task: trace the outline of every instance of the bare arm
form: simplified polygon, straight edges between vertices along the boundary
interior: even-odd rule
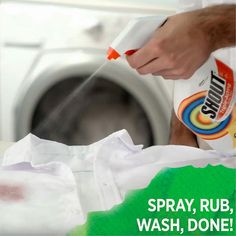
[[[235,30],[236,4],[223,4],[189,12],[175,15],[170,17],[164,26],[158,29],[151,40],[141,49],[131,56],[127,57],[128,63],[141,74],[147,74],[160,75],[167,79],[188,79],[208,58],[212,52],[220,48],[235,46]],[[198,147],[197,143],[196,136],[181,123],[173,112],[171,132],[170,144],[186,145],[191,146]]]
[[[207,34],[208,36],[208,41],[209,39],[211,45],[212,51],[214,51],[221,48],[230,47],[235,45],[236,41],[235,34],[236,36],[236,4],[226,4],[222,5],[219,5],[202,9],[197,12],[199,18],[198,27],[200,27],[206,36]]]
[[[170,17],[166,23],[162,27],[158,29],[154,35],[146,45],[131,56],[127,57],[128,63],[141,74],[147,74],[160,75],[167,79],[188,79],[208,58],[212,52],[219,48],[228,47],[235,45],[235,24],[236,4],[223,4],[221,5],[213,6],[190,12],[178,14]]]

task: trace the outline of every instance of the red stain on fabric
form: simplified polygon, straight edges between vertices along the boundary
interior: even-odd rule
[[[24,199],[24,191],[22,186],[11,184],[0,183],[0,201],[10,201],[14,202],[19,201]]]

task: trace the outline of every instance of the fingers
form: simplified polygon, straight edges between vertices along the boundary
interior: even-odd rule
[[[137,69],[137,72],[142,75],[151,74],[157,76],[159,76],[158,75],[163,77],[166,79],[188,79],[190,76],[188,71],[183,68],[176,68],[176,64],[171,62],[168,58],[164,59],[160,58],[157,58],[142,67]]]
[[[152,73],[152,75],[157,76],[161,76],[165,79],[177,80],[178,79],[189,79],[192,75],[191,71],[187,70],[182,69],[184,68],[177,69],[173,68],[173,69],[162,70],[154,73]]]
[[[187,67],[183,66],[177,65],[173,62],[167,58],[166,59],[160,58],[155,58],[143,66],[140,66],[142,67],[136,69],[139,74],[142,75],[151,74],[155,76],[161,76],[166,79],[176,80],[177,79],[189,79],[192,75],[191,70],[185,68]]]
[[[180,79],[187,80],[191,78],[191,76],[187,75],[166,75],[162,76],[164,79],[169,80],[179,80]]]
[[[151,61],[159,57],[161,52],[161,51],[156,43],[154,43],[154,40],[150,40],[143,48],[140,49],[132,55],[127,57],[127,60],[129,64],[132,68],[137,69],[147,64]]]
[[[168,72],[171,68],[172,70],[172,65],[165,60],[164,60],[160,58],[156,58],[147,64],[137,69],[138,73],[142,75],[158,73],[164,72]]]
[[[144,66],[145,65],[157,58],[161,56],[162,50],[160,37],[157,38],[156,35],[161,33],[162,29],[160,28],[158,28],[155,33],[154,37],[149,40],[145,45],[132,55],[127,57],[127,60],[129,64],[133,69],[137,69]]]
[[[183,79],[187,79],[183,76],[174,75],[171,73],[173,73],[170,69],[167,74],[158,73],[154,73],[151,75],[156,76],[160,76],[167,80],[174,80]]]
[[[169,80],[174,80],[185,79],[189,79],[184,76],[180,76],[170,75],[168,76],[162,76],[164,79]]]

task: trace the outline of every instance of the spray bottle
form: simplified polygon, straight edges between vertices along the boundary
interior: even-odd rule
[[[227,151],[236,148],[236,77],[234,72],[231,68],[212,56],[194,73],[192,77],[187,80],[179,80],[175,81],[174,96],[174,109],[178,119],[198,137],[208,143],[209,146],[214,149],[220,151]],[[149,16],[147,17],[142,17],[131,20],[126,27],[113,42],[109,48],[107,53],[107,57],[109,60],[116,59],[125,54],[130,55],[134,53],[146,43],[152,36],[157,28],[163,25],[167,19],[163,16]]]

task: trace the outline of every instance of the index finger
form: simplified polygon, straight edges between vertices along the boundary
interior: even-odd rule
[[[159,51],[158,51],[154,41],[152,38],[146,45],[137,51],[132,55],[131,56],[127,56],[127,60],[129,64],[132,68],[137,69],[143,66],[159,56]]]

